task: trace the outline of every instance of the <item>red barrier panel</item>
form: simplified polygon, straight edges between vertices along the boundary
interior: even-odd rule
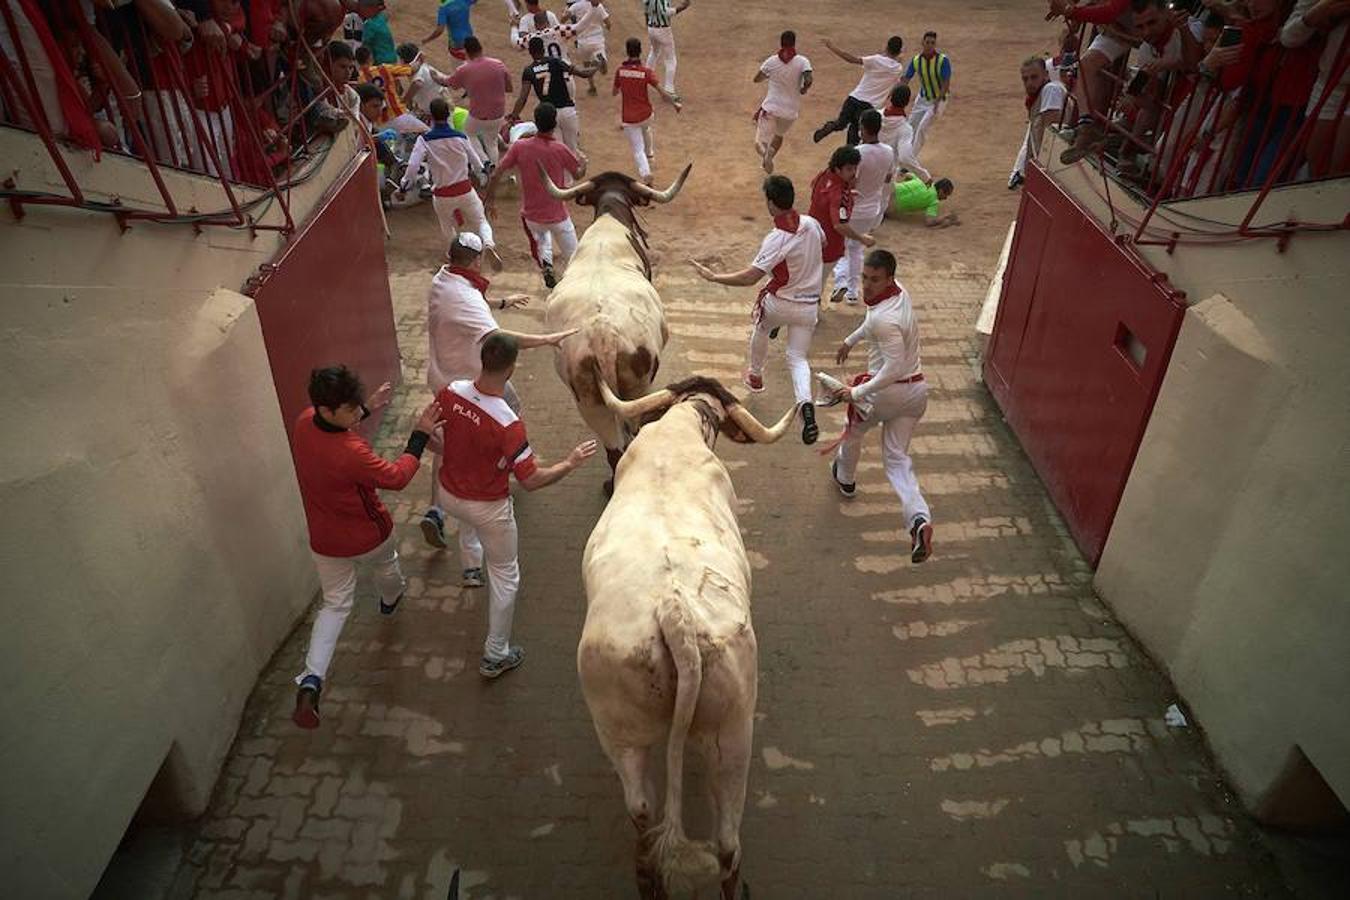
[[[983,366],[986,382],[1086,557],[1095,565],[1101,553],[1166,369],[1185,309],[1180,296],[1162,277],[1121,245],[1035,164],[1030,164],[995,326]]]
[[[398,385],[402,376],[384,246],[383,220],[375,184],[375,156],[366,152],[335,183],[329,197],[292,240],[260,285],[253,291],[277,391],[288,434],[298,414],[308,405],[307,386],[312,368],[343,363],[356,370],[370,391],[386,380]],[[372,419],[367,424],[372,432],[379,419]]]

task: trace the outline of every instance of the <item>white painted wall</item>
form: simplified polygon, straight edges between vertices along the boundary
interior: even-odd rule
[[[200,235],[181,225],[135,224],[125,235],[107,214],[29,206],[22,221],[0,214],[0,404],[7,424],[0,436],[0,565],[5,575],[0,656],[0,861],[0,894],[32,900],[87,897],[172,746],[188,813],[204,808],[256,676],[316,591],[301,504],[253,300],[235,291],[283,246],[277,233],[208,228]],[[70,154],[82,183],[134,200],[155,196],[143,170],[132,161],[109,156],[100,163]],[[0,154],[25,190],[59,185],[35,138],[0,127]],[[354,145],[344,139],[326,160],[318,176],[292,193],[297,215],[303,217],[350,161]],[[219,208],[222,197],[207,179],[169,173],[175,192],[204,209]]]
[[[1350,578],[1350,242],[1350,233],[1297,234],[1282,253],[1272,238],[1213,246],[1143,247],[1141,254],[1188,295],[1189,308],[1168,370],[1094,581],[1100,594],[1167,669],[1248,807],[1259,812],[1297,744],[1341,799],[1350,807]],[[1350,179],[1274,191],[1257,220],[1338,222],[1350,207]],[[1182,203],[1164,213],[1173,221],[1240,222],[1254,193]],[[1110,221],[1096,170],[1051,163],[1052,175],[1103,221]],[[1135,220],[1144,211],[1117,190],[1112,193],[1118,209]],[[1056,161],[1062,145],[1051,141],[1045,158]]]

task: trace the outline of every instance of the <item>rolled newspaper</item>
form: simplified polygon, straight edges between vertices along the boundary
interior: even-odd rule
[[[849,387],[845,383],[823,371],[818,371],[815,378],[827,391],[825,398],[814,401],[816,405],[822,407],[829,407],[841,402],[833,396],[834,392],[842,388]],[[853,405],[859,419],[864,420],[870,415],[872,404],[864,402],[854,402]]]

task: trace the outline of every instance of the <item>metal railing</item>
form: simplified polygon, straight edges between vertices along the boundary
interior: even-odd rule
[[[216,50],[199,41],[186,51],[155,33],[131,5],[115,10],[99,8],[91,21],[79,0],[49,0],[56,14],[44,18],[32,0],[0,0],[0,27],[6,29],[12,57],[0,51],[0,125],[32,131],[38,136],[65,186],[65,192],[21,189],[12,176],[0,184],[0,194],[18,218],[27,205],[79,207],[114,214],[124,229],[134,220],[294,232],[290,189],[310,177],[331,144],[319,139],[311,119],[338,94],[315,52],[298,36],[274,47]],[[161,204],[128,205],[118,196],[98,200],[74,175],[65,154],[84,150],[99,158],[106,153],[132,157],[145,167]],[[211,179],[219,188],[221,208],[202,212],[175,196],[164,176],[167,169],[189,171]],[[259,221],[273,203],[280,210],[280,223]],[[298,34],[305,35],[303,14],[291,3]],[[355,125],[340,103],[334,108]],[[65,123],[60,134],[52,120]]]
[[[1344,160],[1334,160],[1334,129],[1345,114],[1350,91],[1336,90],[1350,63],[1350,35],[1343,31],[1332,54],[1322,44],[1290,49],[1273,42],[1258,49],[1244,82],[1225,85],[1223,69],[1208,78],[1193,70],[1167,73],[1165,80],[1148,85],[1155,93],[1156,121],[1149,127],[1137,128],[1141,108],[1127,89],[1132,76],[1125,57],[1099,74],[1110,83],[1104,108],[1091,110],[1092,119],[1107,132],[1104,149],[1083,159],[1097,167],[1114,225],[1131,227],[1134,244],[1173,246],[1180,243],[1218,243],[1264,237],[1279,238],[1282,247],[1295,232],[1350,229],[1350,208],[1339,222],[1286,221],[1275,224],[1253,224],[1273,189],[1350,175]],[[1257,191],[1239,223],[1179,222],[1176,217],[1159,215],[1160,208],[1175,201]],[[1309,153],[1315,128],[1329,117],[1333,144],[1326,157],[1316,158]],[[1127,191],[1148,208],[1140,218],[1132,217],[1112,200],[1112,185]],[[1077,100],[1065,104],[1060,126],[1075,123]],[[1077,60],[1088,43],[1089,28],[1077,33]],[[1296,97],[1299,78],[1314,86],[1305,94]]]

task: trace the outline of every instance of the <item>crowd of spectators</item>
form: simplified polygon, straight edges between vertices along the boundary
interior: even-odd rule
[[[1045,63],[1050,76],[1070,89],[1060,133],[1072,143],[1060,156],[1065,164],[1085,158],[1102,159],[1121,179],[1171,198],[1257,188],[1272,179],[1277,183],[1350,174],[1350,112],[1347,108],[1350,0],[1093,0],[1049,0],[1049,16],[1066,22],[1061,53]],[[1035,66],[1022,67],[1027,91],[1040,90]],[[1027,141],[1040,136],[1033,120]],[[1016,169],[1010,187],[1021,181]]]
[[[110,150],[154,158],[156,162],[262,185],[305,150],[314,136],[335,133],[357,120],[361,99],[350,83],[359,79],[353,51],[363,46],[378,63],[397,62],[382,0],[0,0],[0,121],[52,134],[95,151]]]

